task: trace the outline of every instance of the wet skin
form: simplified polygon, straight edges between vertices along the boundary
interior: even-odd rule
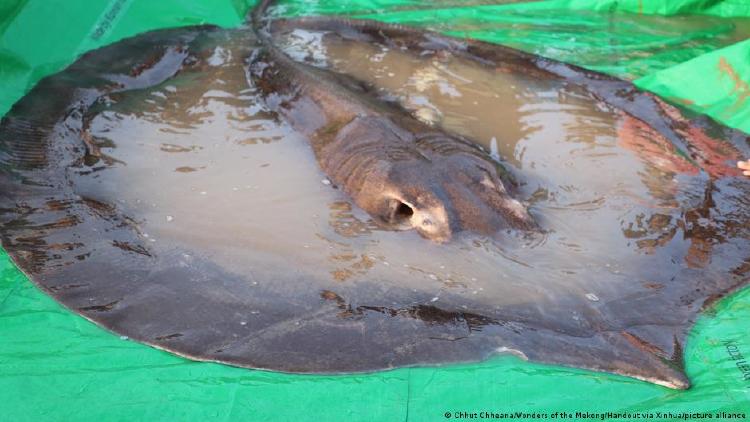
[[[524,205],[514,198],[512,178],[502,165],[474,142],[425,124],[398,106],[373,99],[365,86],[345,76],[322,71],[306,64],[295,62],[265,38],[264,49],[251,58],[250,71],[253,82],[265,98],[271,109],[280,114],[296,130],[308,137],[321,167],[335,185],[340,187],[379,224],[395,230],[414,229],[425,238],[438,242],[447,242],[457,233],[465,230],[482,235],[493,236],[505,229],[536,230],[538,226]]]
[[[31,280],[68,308],[120,334],[194,359],[291,372],[356,372],[404,366],[476,361],[498,353],[511,353],[532,360],[626,375],[678,389],[689,385],[681,360],[688,330],[702,308],[749,283],[747,181],[736,177],[735,157],[729,165],[707,139],[696,142],[696,122],[679,118],[627,82],[492,46],[458,42],[386,27],[340,26],[333,29],[364,42],[405,43],[416,52],[440,50],[485,63],[487,69],[521,74],[533,81],[560,81],[540,97],[523,98],[545,130],[527,141],[521,195],[533,199],[550,232],[545,244],[532,247],[505,236],[494,242],[480,236],[457,236],[450,224],[451,242],[429,242],[414,233],[379,229],[368,221],[368,213],[382,225],[411,226],[415,213],[387,201],[418,202],[416,191],[434,190],[442,204],[462,195],[487,201],[481,174],[492,169],[463,172],[479,150],[442,130],[431,129],[419,149],[389,141],[387,151],[372,149],[373,161],[386,162],[382,175],[350,174],[343,162],[323,162],[368,154],[359,138],[400,137],[418,143],[424,128],[355,79],[331,74],[290,83],[332,83],[357,96],[334,101],[323,93],[309,101],[332,101],[322,105],[293,100],[295,114],[283,109],[282,96],[263,95],[283,117],[303,128],[322,116],[347,127],[330,127],[358,147],[351,151],[324,132],[312,131],[296,145],[294,131],[284,129],[256,96],[264,80],[251,78],[256,90],[248,88],[241,60],[253,50],[255,39],[242,31],[190,28],[146,34],[88,54],[68,69],[41,82],[16,105],[0,126],[0,227],[4,248]],[[346,178],[374,181],[377,200],[365,214],[347,202]],[[715,124],[705,126],[730,151],[742,147],[747,137]],[[628,150],[662,151],[664,175],[638,160]],[[445,167],[454,155],[460,158],[453,170],[431,170],[416,152]],[[434,185],[396,164],[405,161],[439,181]],[[210,65],[229,50],[236,59],[235,67]],[[319,183],[337,170],[340,190]],[[462,226],[460,212],[454,213],[464,234],[484,229]],[[596,95],[612,105],[604,112],[597,109]],[[686,183],[670,183],[675,173],[684,173]],[[378,112],[351,120],[364,107]],[[560,159],[577,167],[566,170]]]
[[[708,205],[712,205],[713,179],[737,175],[737,170],[727,163],[737,157],[740,152],[730,143],[715,139],[676,109],[650,94],[638,90],[627,82],[571,66],[560,64],[527,54],[480,42],[452,40],[429,32],[422,32],[399,26],[378,23],[313,17],[306,19],[276,23],[274,31],[281,32],[295,27],[334,33],[346,39],[364,42],[375,42],[394,49],[411,50],[421,55],[448,53],[479,62],[502,71],[523,72],[544,79],[557,80],[562,79],[585,87],[604,103],[621,110],[626,121],[634,122],[635,126],[647,127],[655,136],[645,142],[660,145],[667,161],[672,160],[671,155],[687,155],[690,171],[706,171],[711,179],[706,195]],[[271,51],[266,59],[277,66],[269,75],[258,71],[253,75],[263,83],[269,78],[274,78],[292,68],[297,77],[271,85],[283,92],[284,85],[295,79],[303,82],[284,100],[278,102],[282,107],[278,109],[298,130],[306,131],[315,144],[319,134],[305,126],[305,122],[296,123],[295,109],[307,111],[316,109],[312,104],[320,104],[320,110],[326,110],[326,104],[340,110],[343,103],[329,102],[324,94],[305,104],[304,96],[310,93],[316,98],[315,90],[303,86],[320,78],[322,74],[290,60],[273,47],[266,47]],[[672,387],[685,388],[689,385],[686,379],[670,370],[655,367],[644,360],[637,371],[624,362],[608,362],[620,373],[624,373]],[[324,75],[330,85],[322,84],[324,93],[335,85],[353,88],[340,97],[345,101],[365,96],[376,97],[373,87],[342,74],[337,81],[334,76]],[[653,350],[653,344],[641,337],[622,332],[623,339],[643,351]],[[673,370],[681,364],[681,347],[675,335],[673,346],[673,353],[669,358]],[[706,260],[688,261],[688,266],[707,267]],[[696,239],[697,250],[710,252],[711,248]],[[747,283],[747,279],[738,283],[729,280],[732,290]],[[633,145],[633,152],[647,159],[638,146]],[[315,76],[305,82],[302,76],[306,73]],[[378,125],[367,129],[377,134]],[[586,359],[599,361],[601,357],[590,356]],[[734,138],[741,139],[743,134],[736,132]],[[347,191],[356,198],[356,189]],[[672,167],[664,171],[681,172]],[[262,69],[273,69],[273,66],[263,65]],[[321,168],[331,171],[325,164],[321,163]],[[625,130],[624,139],[632,138]],[[357,143],[356,136],[347,142]],[[691,256],[702,252],[694,252],[691,244]],[[650,377],[637,374],[650,372]],[[366,130],[356,134],[363,137]],[[386,143],[393,141],[385,135]],[[267,96],[272,94],[272,90],[266,90]],[[371,141],[379,142],[377,135]],[[328,145],[329,141],[323,139],[323,144]],[[423,184],[417,188],[424,188],[429,185]],[[472,204],[464,202],[469,209]],[[646,366],[653,369],[644,371]],[[488,233],[480,229],[478,233]],[[266,39],[266,46],[271,43]]]

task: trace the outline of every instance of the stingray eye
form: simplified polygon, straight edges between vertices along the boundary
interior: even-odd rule
[[[409,222],[414,213],[414,208],[410,205],[400,200],[396,199],[390,199],[388,205],[388,222],[394,224],[401,224]]]

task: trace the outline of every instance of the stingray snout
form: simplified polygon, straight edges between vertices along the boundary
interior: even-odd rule
[[[449,219],[446,211],[441,205],[427,206],[420,206],[411,201],[398,197],[393,197],[388,200],[388,205],[387,222],[389,226],[399,230],[407,230],[414,229],[424,238],[440,243],[444,243],[450,240],[452,232]]]

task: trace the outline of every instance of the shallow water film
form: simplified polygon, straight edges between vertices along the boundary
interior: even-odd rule
[[[656,129],[567,80],[478,63],[448,53],[403,50],[376,43],[347,40],[330,33],[294,29],[279,35],[279,43],[297,60],[362,79],[385,101],[395,102],[426,123],[472,138],[509,169],[541,230],[534,237],[510,231],[493,238],[464,233],[444,244],[427,241],[412,231],[386,231],[356,206],[319,168],[309,143],[265,107],[247,70],[246,59],[257,46],[248,29],[190,28],[149,33],[88,54],[67,70],[45,80],[14,107],[0,127],[0,221],[4,248],[31,278],[63,304],[115,332],[194,358],[290,372],[351,372],[411,365],[479,360],[495,353],[512,353],[525,358],[620,373],[674,387],[688,385],[680,368],[685,333],[703,305],[747,283],[750,265],[750,184],[733,169],[733,162],[748,153],[747,137],[709,122],[679,127],[696,153],[685,157]],[[664,115],[683,120],[680,112],[664,104]]]

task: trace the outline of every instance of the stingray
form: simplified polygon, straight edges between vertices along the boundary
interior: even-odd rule
[[[537,172],[506,160],[498,168],[520,181],[514,194],[529,204],[543,237],[542,242],[506,230],[501,238],[464,230],[440,245],[409,231],[395,231],[352,203],[351,195],[315,166],[321,156],[271,102],[273,97],[257,78],[265,59],[251,31],[202,27],[150,32],[86,54],[64,71],[41,80],[0,122],[0,232],[4,249],[35,284],[71,310],[116,333],[189,358],[278,371],[309,373],[361,372],[405,366],[477,361],[499,353],[512,353],[527,359],[621,374],[679,389],[689,385],[681,364],[686,334],[699,312],[719,298],[748,284],[748,183],[730,171],[720,158],[747,151],[747,136],[704,118],[692,119],[623,81],[493,45],[458,41],[401,28],[328,20],[282,22],[282,27],[320,29],[356,42],[404,47],[429,60],[444,51],[504,74],[550,82],[562,108],[581,100],[598,106],[618,123],[619,147],[603,146],[639,162],[639,191],[583,200],[570,181],[576,173]],[[360,102],[410,115],[410,110],[374,87],[328,69],[304,70],[332,80]],[[302,186],[291,197],[278,194],[284,184]],[[273,169],[291,163],[297,173]],[[678,186],[663,190],[664,182],[675,179]],[[219,124],[222,130],[204,130],[209,124]],[[564,222],[576,216],[577,227]]]

